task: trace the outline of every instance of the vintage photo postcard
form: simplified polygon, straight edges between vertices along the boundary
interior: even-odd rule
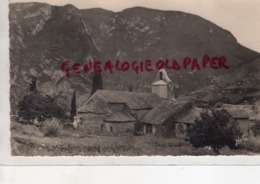
[[[9,25],[8,38],[9,52],[7,61],[9,68],[8,100],[9,104],[8,119],[10,125],[3,132],[11,131],[8,137],[9,145],[3,146],[5,150],[9,149],[9,159],[28,160],[28,164],[35,163],[39,160],[44,164],[43,156],[55,161],[69,159],[70,163],[87,164],[76,159],[92,159],[89,164],[102,163],[114,164],[129,163],[123,159],[132,159],[132,163],[159,164],[181,163],[182,155],[195,160],[186,163],[197,163],[196,158],[200,159],[199,164],[208,163],[206,158],[215,160],[214,164],[223,163],[218,156],[230,156],[223,158],[230,163],[235,163],[245,156],[249,159],[255,158],[247,163],[259,164],[260,144],[260,31],[259,17],[260,0],[243,1],[205,0],[187,1],[175,0],[159,1],[139,0],[89,1],[78,0],[72,1],[62,0],[11,0],[7,3]],[[110,157],[118,161],[111,162]],[[166,159],[173,159],[169,163]]]

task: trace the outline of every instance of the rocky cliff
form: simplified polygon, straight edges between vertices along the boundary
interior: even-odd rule
[[[137,7],[126,9],[120,12],[113,12],[98,8],[82,10],[78,9],[72,5],[68,5],[60,7],[41,3],[15,3],[10,5],[10,53],[11,101],[12,109],[16,108],[17,103],[27,91],[32,76],[36,76],[38,91],[57,97],[64,107],[69,108],[70,99],[73,90],[77,88],[78,106],[91,89],[92,73],[83,73],[79,75],[72,75],[69,79],[60,72],[60,65],[66,60],[83,63],[90,58],[102,61],[118,59],[122,61],[141,61],[147,59],[154,61],[161,59],[173,59],[182,60],[187,56],[200,59],[206,54],[212,56],[225,56],[230,67],[229,70],[192,70],[169,71],[169,75],[175,84],[177,95],[182,95],[211,85],[214,78],[221,78],[222,82],[226,78],[230,78],[230,74],[237,71],[242,67],[249,64],[260,57],[258,53],[241,46],[230,32],[198,16],[178,11],[163,11]],[[155,72],[149,72],[138,74],[131,71],[127,72],[102,73],[104,89],[114,89],[127,90],[132,83],[134,91],[150,91],[150,85],[155,77]]]

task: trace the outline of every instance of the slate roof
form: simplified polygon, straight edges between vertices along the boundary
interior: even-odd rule
[[[234,105],[228,104],[224,104],[220,107],[226,110],[233,118],[238,119],[250,119],[250,117],[254,115],[255,111],[255,106],[253,105]]]
[[[168,101],[163,101],[150,111],[147,114],[142,120],[143,123],[156,124],[161,124],[166,120],[169,118],[174,118],[176,119],[181,116],[192,108],[192,103],[188,102],[184,102],[167,100]]]
[[[217,101],[222,98],[217,96],[213,93],[209,93],[207,94],[200,99],[200,101],[208,103],[210,102]]]
[[[196,122],[194,121],[198,118],[199,120],[200,116],[201,113],[207,111],[204,109],[200,108],[193,106],[195,107],[193,107],[186,113],[176,120],[178,122],[184,123],[188,123],[191,124]]]
[[[155,94],[153,94],[149,92],[134,92],[124,91],[104,90],[98,90],[79,107],[78,112],[90,112],[99,114],[106,113],[110,113],[111,111],[109,107],[109,104],[113,104],[118,103],[126,104],[129,108],[133,110],[150,109],[154,108],[154,107],[163,100],[160,98]]]
[[[157,81],[152,84],[152,86],[163,85],[167,85],[167,83],[165,81],[161,80]]]
[[[108,117],[104,119],[104,121],[109,122],[134,122],[135,120],[135,118],[128,113],[124,108],[123,110],[117,111],[112,114]]]

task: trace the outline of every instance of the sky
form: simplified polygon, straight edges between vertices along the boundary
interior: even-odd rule
[[[80,9],[96,8],[97,7],[117,12],[129,7],[140,6],[156,9],[165,10],[174,10],[181,11],[198,15],[212,22],[229,31],[237,38],[238,42],[247,47],[260,53],[260,0],[9,0],[11,3],[16,2],[45,2],[49,4],[55,5],[59,5],[72,4]]]

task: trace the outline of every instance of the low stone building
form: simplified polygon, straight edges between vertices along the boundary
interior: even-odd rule
[[[175,120],[175,133],[176,137],[181,136],[184,134],[186,134],[187,128],[189,128],[194,124],[196,119],[200,119],[201,113],[208,111],[202,108],[199,108],[195,106],[194,106],[185,113],[179,117]]]
[[[123,109],[118,111],[117,111],[112,114],[103,120],[104,122],[100,127],[101,132],[113,132],[122,133],[129,132],[133,132],[134,128],[134,124],[136,123],[136,120],[127,110]]]
[[[161,69],[156,76],[156,80],[152,83],[151,88],[151,92],[131,92],[127,91],[105,90],[97,90],[91,97],[86,99],[81,105],[78,109],[77,114],[78,118],[81,119],[83,125],[90,131],[95,132],[100,131],[111,132],[126,132],[130,129],[134,130],[134,123],[140,123],[140,121],[147,113],[164,100],[168,99],[168,101],[176,101],[173,92],[173,85],[166,72],[164,69]],[[157,115],[160,117],[160,114]]]
[[[146,115],[141,121],[143,124],[143,130],[144,134],[148,134],[150,133],[154,135],[158,135],[160,134],[166,136],[177,136],[181,133],[178,131],[184,131],[183,134],[189,125],[189,124],[194,123],[195,118],[200,116],[201,108],[193,107],[192,103],[188,102],[183,102],[175,101],[167,100],[169,101],[164,101],[159,104]],[[180,129],[180,124],[182,128],[182,130],[180,130]]]
[[[123,128],[126,131],[130,127],[134,127],[134,123],[150,110],[154,108],[162,99],[155,94],[147,92],[134,92],[124,91],[102,90],[98,90],[88,99],[81,105],[77,112],[78,118],[82,119],[83,124],[91,131],[97,132],[101,130],[104,131],[116,132],[117,130],[121,132]]]
[[[136,128],[138,133],[141,131],[145,134],[172,136],[180,137],[186,134],[186,130],[194,123],[196,119],[200,118],[201,113],[205,111],[211,111],[197,107],[187,99],[176,101],[173,92],[173,85],[165,70],[161,69],[158,73],[155,80],[151,85],[151,92],[134,92],[110,90],[98,90],[90,97],[85,99],[79,108],[77,112],[78,119],[82,120],[81,127],[82,127],[91,132],[101,132],[118,133],[133,132]],[[221,107],[223,113],[229,114],[228,116],[233,120],[238,122],[241,129],[244,135],[249,135],[251,126],[254,124],[254,118],[260,117],[260,115],[256,116],[254,115],[255,111],[260,109],[259,105],[234,105],[222,104],[217,106],[217,108]],[[204,96],[209,103],[211,101],[208,101],[217,97],[212,94]]]
[[[245,136],[251,136],[252,134],[251,128],[254,123],[255,119],[252,117],[255,117],[257,111],[257,107],[254,105],[239,105],[223,104],[221,108],[225,109],[239,124],[239,126],[242,132]]]

